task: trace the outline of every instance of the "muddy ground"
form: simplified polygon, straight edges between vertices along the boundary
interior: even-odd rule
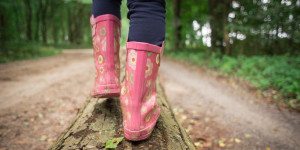
[[[168,59],[164,59],[160,69],[160,79],[164,86],[168,98],[178,118],[192,139],[199,149],[296,149],[300,147],[300,114],[286,110],[280,110],[275,106],[265,101],[265,99],[233,82],[223,78],[215,77],[201,69]],[[74,117],[84,102],[93,83],[94,69],[91,50],[69,50],[60,55],[30,60],[20,61],[0,65],[0,150],[10,150],[29,149],[42,150],[48,148]]]

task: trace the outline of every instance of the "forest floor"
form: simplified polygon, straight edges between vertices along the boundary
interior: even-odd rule
[[[300,137],[300,113],[278,108],[261,97],[253,90],[249,89],[242,85],[223,77],[215,77],[199,68],[164,58],[161,65],[159,77],[165,89],[166,94],[179,120],[199,149],[286,149],[296,149],[300,147],[298,140]],[[94,69],[91,51],[81,50],[68,50],[59,55],[43,58],[14,62],[6,64],[0,64],[0,150],[8,150],[31,149],[41,150],[46,149],[53,143],[56,137],[65,129],[84,103],[93,84]]]

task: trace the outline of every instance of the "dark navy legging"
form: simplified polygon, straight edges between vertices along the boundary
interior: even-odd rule
[[[127,6],[129,10],[128,15],[127,13],[127,18],[130,19],[130,24],[128,37],[128,41],[144,42],[160,46],[165,39],[165,0],[127,0]],[[112,14],[116,16],[121,19],[120,8],[121,0],[93,0],[92,13],[95,17],[105,14]]]

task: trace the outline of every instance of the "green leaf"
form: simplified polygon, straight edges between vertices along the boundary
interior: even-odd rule
[[[118,138],[114,138],[110,140],[109,139],[106,143],[106,147],[104,148],[116,148],[118,144],[122,141],[124,137],[120,137]]]

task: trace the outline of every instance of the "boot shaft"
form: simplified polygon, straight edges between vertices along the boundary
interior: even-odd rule
[[[120,80],[119,82],[120,74],[119,48],[120,46],[119,42],[120,40],[120,20],[115,16],[108,14],[102,15],[95,18],[92,15],[90,19],[91,25],[93,42],[94,56],[93,54],[96,71],[95,82],[94,87],[91,92],[92,96],[102,97],[104,95],[108,96],[108,93],[119,93],[120,89]],[[119,95],[117,94],[113,94],[114,96]]]
[[[152,132],[151,128],[155,125],[160,113],[160,109],[156,101],[156,89],[155,84],[160,63],[160,56],[162,49],[161,47],[150,44],[139,42],[127,42],[127,53],[125,79],[122,87],[121,94],[121,103],[122,107],[124,124],[124,128],[129,132],[138,131],[143,131],[139,135],[144,133],[147,134]]]

